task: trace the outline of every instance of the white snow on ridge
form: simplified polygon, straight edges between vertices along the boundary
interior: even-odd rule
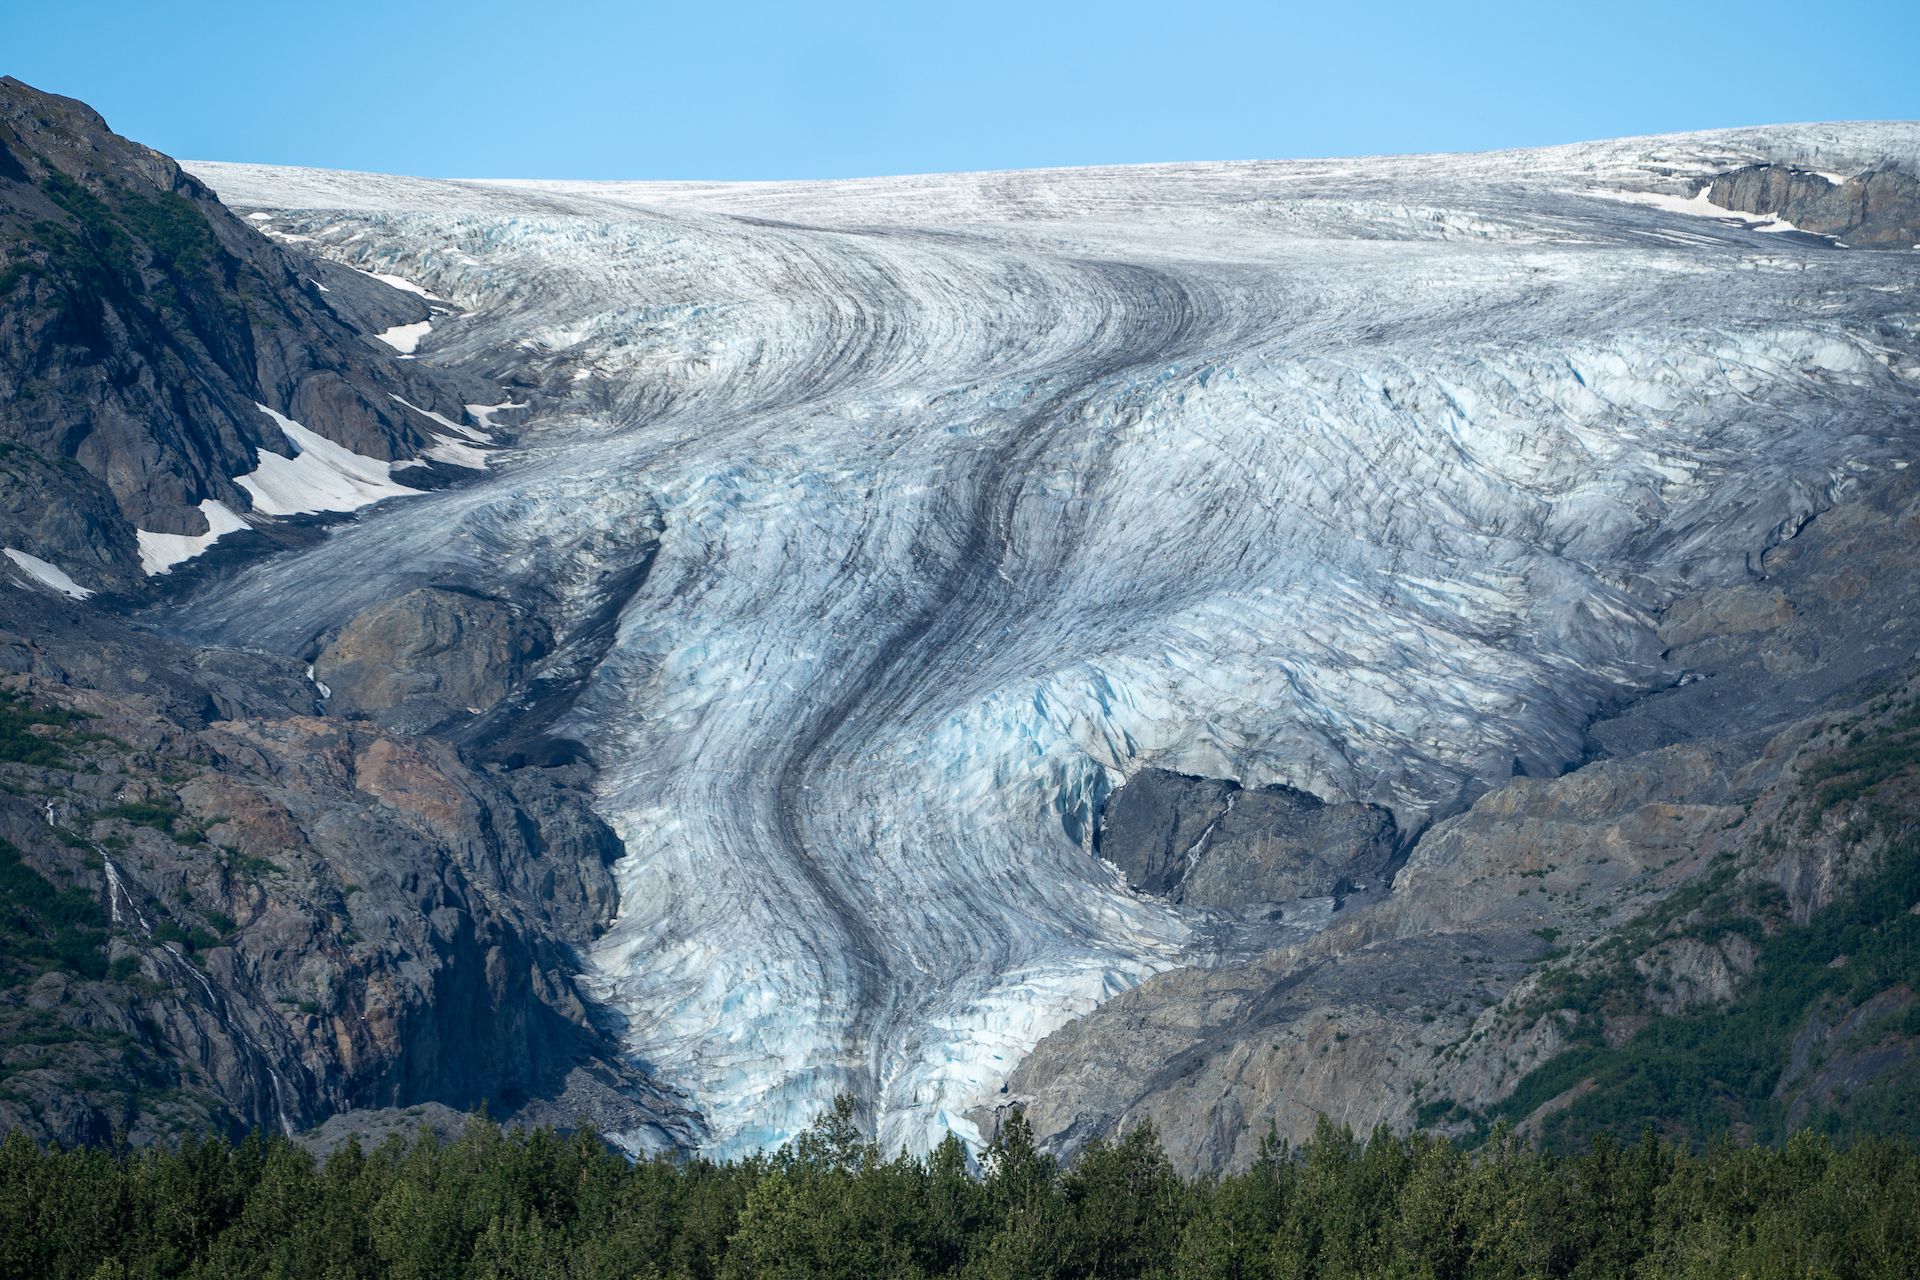
[[[291,459],[261,450],[257,470],[236,479],[251,495],[255,512],[278,516],[355,510],[388,497],[416,495],[422,492],[392,481],[393,464],[353,453],[266,406],[256,406],[280,427],[297,452]]]
[[[431,320],[415,322],[393,326],[374,335],[379,340],[404,355],[410,355],[414,353],[419,343],[431,329]]]
[[[441,414],[417,406],[394,393],[391,398],[405,407],[456,434],[432,432],[436,444],[424,451],[422,458],[395,465],[396,469],[421,464],[426,458],[465,469],[486,470],[492,456],[487,449],[480,446],[491,442],[485,433],[455,422]],[[482,405],[482,414],[488,411]]]
[[[1753,231],[1774,233],[1801,230],[1790,221],[1776,214],[1756,214],[1731,209],[1711,202],[1707,188],[1703,188],[1692,197],[1641,191],[1601,190],[1577,193],[1694,216],[1705,217],[1744,226]]]
[[[629,571],[652,563],[565,730],[595,748],[599,806],[623,838],[620,916],[592,950],[592,991],[627,1017],[632,1052],[696,1103],[721,1154],[781,1141],[844,1088],[872,1100],[883,1144],[926,1146],[984,1102],[1040,1035],[1154,971],[1209,960],[1238,936],[1216,919],[1126,892],[1093,854],[1090,834],[1107,791],[1146,764],[1387,804],[1411,827],[1523,764],[1545,773],[1578,756],[1596,703],[1673,679],[1652,621],[1680,590],[1744,580],[1768,540],[1835,501],[1857,469],[1911,458],[1920,442],[1920,334],[1907,259],[1746,233],[1754,219],[1723,210],[1675,227],[1594,192],[1679,201],[1708,173],[1766,158],[1833,169],[1920,154],[1920,126],[1838,126],[1733,131],[1478,156],[1203,165],[773,184],[470,183],[213,165],[208,180],[340,258],[453,269],[477,308],[448,340],[547,395],[514,466],[377,513],[298,554],[261,564],[179,619],[184,633],[296,652],[322,629],[423,579],[525,586],[559,602],[558,626],[590,618]]]
[[[149,576],[166,574],[175,566],[201,554],[227,533],[240,531],[249,527],[245,519],[217,500],[205,499],[198,506],[208,522],[208,529],[203,534],[189,535],[157,533],[145,530],[135,530],[142,568]]]
[[[473,445],[460,438],[436,432],[432,434],[435,444],[425,449],[419,457],[393,464],[394,471],[425,465],[431,460],[468,470],[487,470],[492,456],[488,450]]]
[[[453,421],[440,413],[422,408],[396,394],[389,393],[392,399],[403,406],[471,442],[483,444],[490,442],[490,438],[483,432]],[[505,406],[465,406],[469,412],[474,413],[477,417]]]
[[[411,281],[395,274],[372,271],[362,271],[362,273],[389,286],[418,296],[426,300],[445,303],[446,299]]]
[[[82,587],[65,572],[48,561],[11,547],[0,549],[14,565],[36,582],[72,599],[84,600],[96,593],[92,590]]]
[[[526,403],[517,403],[510,399],[493,405],[468,404],[464,406],[468,414],[480,422],[483,432],[490,432],[496,429],[492,422],[492,416],[496,413],[528,407]],[[484,434],[477,434],[455,425],[455,430],[460,430],[471,438],[480,441],[487,441],[490,437]]]

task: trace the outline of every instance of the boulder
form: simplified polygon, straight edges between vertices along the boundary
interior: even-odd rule
[[[365,609],[349,621],[314,661],[315,678],[329,690],[329,710],[369,718],[405,732],[418,732],[482,712],[495,705],[526,676],[530,664],[548,652],[553,639],[545,625],[510,603],[439,588],[421,588]]]

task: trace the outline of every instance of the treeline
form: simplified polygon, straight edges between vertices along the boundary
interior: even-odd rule
[[[1035,1149],[1025,1123],[1015,1116],[975,1170],[953,1139],[927,1157],[887,1157],[859,1135],[844,1104],[779,1153],[734,1163],[656,1160],[630,1164],[589,1134],[513,1133],[478,1120],[455,1142],[393,1140],[371,1154],[351,1145],[322,1162],[284,1138],[190,1141],[173,1150],[44,1152],[16,1133],[0,1146],[0,1276],[93,1280],[126,1277],[524,1278],[745,1277],[1170,1277],[1240,1280],[1273,1277],[1752,1277],[1912,1277],[1920,1274],[1920,1153],[1907,1144],[1872,1139],[1843,1151],[1804,1132],[1779,1149],[1715,1146],[1699,1155],[1649,1136],[1627,1147],[1603,1137],[1580,1157],[1543,1156],[1502,1130],[1474,1154],[1436,1137],[1378,1132],[1364,1141],[1326,1124],[1297,1152],[1271,1141],[1251,1170],[1218,1179],[1182,1180],[1148,1129],[1092,1147],[1064,1169]]]

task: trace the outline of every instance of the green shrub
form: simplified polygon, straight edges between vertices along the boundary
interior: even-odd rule
[[[58,889],[23,861],[16,847],[0,839],[0,985],[13,986],[28,982],[49,971],[61,971],[85,978],[99,978],[106,975],[105,932],[100,925],[102,910],[96,896],[79,889]]]

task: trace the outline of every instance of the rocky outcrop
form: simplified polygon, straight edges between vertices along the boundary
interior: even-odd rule
[[[351,619],[315,659],[315,678],[327,687],[334,712],[370,717],[402,732],[423,732],[452,719],[481,714],[496,705],[525,677],[529,664],[549,651],[553,638],[545,625],[510,603],[437,588],[421,588],[368,608]]]
[[[432,445],[430,424],[395,398],[459,419],[461,397],[445,374],[431,374],[372,341],[367,318],[421,312],[421,301],[365,277],[342,293],[339,314],[315,277],[328,271],[258,233],[167,157],[116,135],[86,106],[0,77],[0,370],[0,460],[9,481],[0,500],[0,541],[59,566],[85,588],[140,594],[146,587],[134,530],[194,536],[209,531],[208,501],[244,517],[254,498],[235,478],[256,470],[263,453],[287,457],[294,449],[262,404],[368,459],[413,458]]]
[[[1189,870],[1191,859],[1230,807],[1240,788],[1226,780],[1196,778],[1150,767],[1139,772],[1107,797],[1101,813],[1095,851],[1118,868],[1135,890],[1167,896],[1177,890]]]
[[[576,943],[590,939],[613,913],[617,840],[586,804],[584,767],[505,771],[472,766],[445,740],[400,735],[370,722],[303,714],[312,690],[290,664],[233,654],[192,654],[61,603],[29,600],[0,637],[0,687],[49,753],[12,751],[0,768],[0,838],[36,876],[93,901],[83,923],[103,948],[95,971],[0,965],[0,1124],[63,1142],[103,1141],[116,1132],[142,1142],[191,1129],[304,1128],[346,1111],[434,1104],[568,1124],[583,1116],[661,1147],[690,1140],[694,1121],[632,1066],[572,985]]]
[[[1102,812],[1097,851],[1120,869],[1134,888],[1195,906],[1235,909],[1343,893],[1384,877],[1396,848],[1396,828],[1391,814],[1376,805],[1328,802],[1287,785],[1245,790],[1233,781],[1198,778],[1149,767],[1109,795]]]
[[[1775,1099],[1786,1104],[1787,1123],[1798,1128],[1818,1107],[1859,1091],[1893,1074],[1910,1073],[1920,1067],[1920,1036],[1873,1034],[1912,1008],[1915,996],[1911,987],[1900,982],[1836,1016],[1815,1016],[1795,1039],[1791,1063],[1774,1090]]]
[[[1842,178],[1779,164],[1756,164],[1715,177],[1707,187],[1708,200],[1725,208],[1785,220],[1801,230],[1836,237],[1852,248],[1908,249],[1920,242],[1920,178],[1892,165],[1882,165]]]
[[[1624,947],[1625,1006],[1645,1010],[1607,1024],[1607,1043],[1623,1043],[1649,1015],[1715,1007],[1736,995],[1754,966],[1753,929],[1683,914],[1644,938],[1629,927],[1715,875],[1737,874],[1727,894],[1742,903],[1778,893],[1786,919],[1804,921],[1867,872],[1886,845],[1886,817],[1920,810],[1911,789],[1862,801],[1877,818],[1810,810],[1802,775],[1914,703],[1919,581],[1920,490],[1909,469],[1882,473],[1767,554],[1753,581],[1685,595],[1668,610],[1660,633],[1686,676],[1671,689],[1626,705],[1591,728],[1593,761],[1557,778],[1515,778],[1421,835],[1385,897],[1343,912],[1309,941],[1218,966],[1164,972],[1047,1037],[1013,1073],[997,1105],[974,1113],[987,1132],[1010,1105],[1024,1107],[1037,1132],[1060,1153],[1151,1119],[1177,1165],[1193,1173],[1245,1165],[1270,1127],[1299,1142],[1324,1115],[1356,1127],[1464,1126],[1456,1117],[1497,1106],[1524,1075],[1568,1046],[1565,1020],[1541,986],[1551,964],[1591,966]],[[1802,1061],[1783,1077],[1780,1094],[1790,1122],[1850,1088],[1901,1071],[1919,1049],[1902,1038],[1847,1037],[1872,1018],[1845,1011],[1809,1022]],[[1122,809],[1123,830],[1151,834],[1151,870],[1232,792],[1155,779]],[[1868,1005],[1882,1015],[1905,997],[1898,990]],[[1534,1125],[1571,1098],[1544,1105]],[[1142,803],[1169,791],[1178,803]]]
[[[1658,629],[1667,660],[1684,675],[1674,685],[1632,702],[1588,726],[1589,756],[1626,756],[1675,743],[1769,731],[1850,698],[1861,685],[1905,672],[1920,648],[1920,474],[1909,467],[1867,474],[1849,485],[1845,500],[1769,548],[1753,566],[1749,579],[1683,596],[1668,607]]]

